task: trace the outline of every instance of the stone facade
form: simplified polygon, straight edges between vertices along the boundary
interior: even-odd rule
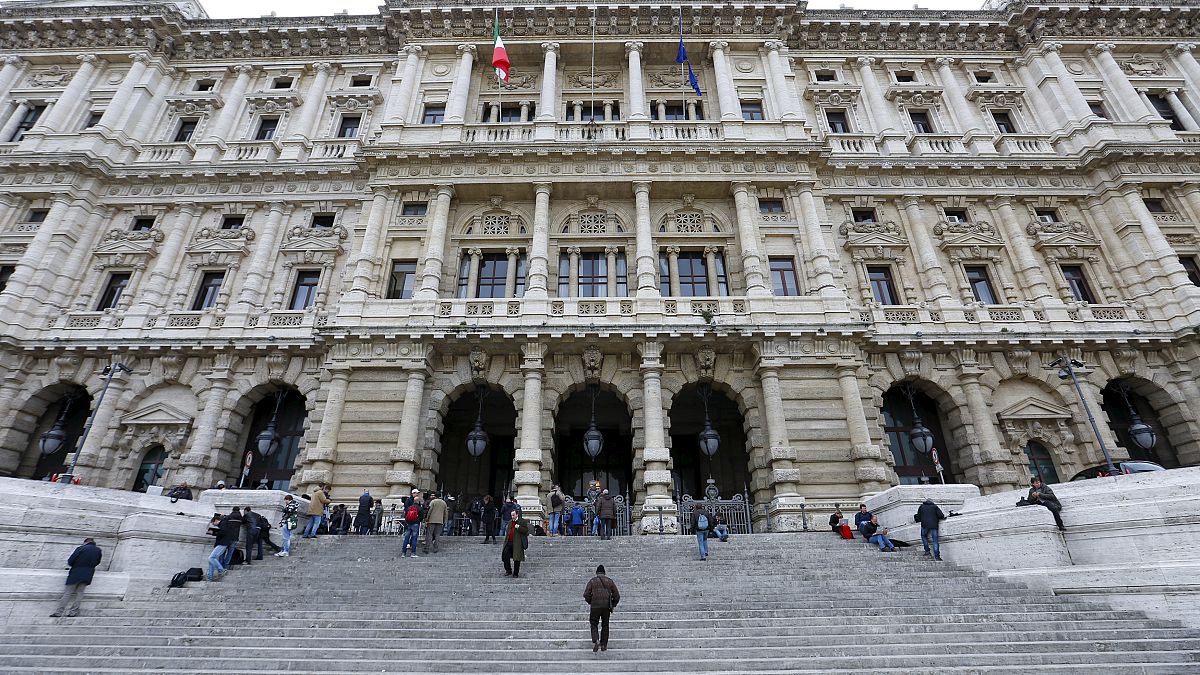
[[[206,20],[199,6],[25,3],[0,10],[0,251],[0,474],[37,478],[62,466],[39,456],[39,438],[61,418],[71,446],[95,407],[77,471],[88,483],[126,489],[148,482],[233,480],[274,410],[281,416],[274,460],[254,455],[252,473],[297,489],[331,481],[337,501],[441,486],[477,409],[493,436],[493,473],[533,511],[553,480],[591,474],[576,439],[591,394],[610,453],[629,451],[617,486],[635,505],[668,513],[708,468],[725,492],[746,492],[760,527],[802,529],[802,504],[823,508],[934,474],[931,460],[904,447],[916,413],[933,429],[947,479],[999,492],[1026,481],[1034,454],[1062,480],[1104,459],[1078,394],[1045,365],[1063,353],[1081,361],[1080,391],[1115,457],[1129,456],[1125,399],[1159,435],[1151,457],[1169,466],[1200,464],[1197,256],[1200,252],[1200,67],[1194,55],[1200,19],[1189,7],[1014,3],[989,11],[876,13],[776,5],[685,6],[681,15],[652,4],[523,8],[499,12],[513,75],[498,87],[490,63],[493,8],[391,1],[375,16]],[[702,398],[725,442],[712,460],[697,457]],[[678,64],[679,19],[702,95],[697,98]],[[104,392],[104,366],[127,364]],[[482,471],[463,458],[455,472]]]

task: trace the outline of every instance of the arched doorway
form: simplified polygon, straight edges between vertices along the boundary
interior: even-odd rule
[[[598,481],[601,489],[607,488],[611,494],[625,496],[631,503],[633,486],[632,451],[632,417],[626,404],[612,391],[602,386],[595,385],[573,392],[559,405],[555,418],[555,481],[567,494],[577,498],[586,497],[590,486]],[[584,450],[584,434],[588,429],[592,418],[593,400],[596,426],[604,438],[603,449],[593,460]]]
[[[926,482],[940,482],[932,455],[917,450],[912,441],[911,433],[915,426],[915,418],[919,416],[923,425],[932,433],[933,446],[938,452],[938,457],[943,469],[943,477],[946,483],[958,482],[957,473],[952,460],[952,449],[948,446],[943,429],[943,417],[935,401],[910,383],[893,385],[884,395],[882,409],[884,429],[894,460],[894,469],[901,484],[920,484]]]
[[[1126,449],[1131,459],[1155,462],[1167,468],[1177,468],[1179,464],[1178,458],[1167,429],[1162,424],[1158,410],[1146,396],[1152,395],[1150,383],[1139,383],[1133,378],[1122,378],[1109,382],[1102,392],[1102,407],[1108,417],[1109,425],[1119,445]],[[1150,426],[1156,438],[1152,448],[1144,448],[1135,442],[1128,430],[1138,420]],[[1152,393],[1161,393],[1160,389]]]
[[[467,504],[477,497],[488,494],[499,500],[506,492],[511,492],[516,438],[516,408],[506,392],[488,383],[465,390],[451,403],[444,417],[436,475],[437,487],[445,494],[453,496]],[[467,445],[467,436],[474,429],[477,418],[488,439],[487,447],[478,458],[470,456]]]
[[[708,478],[712,478],[722,498],[728,499],[747,490],[749,482],[749,458],[743,417],[736,403],[723,392],[710,386],[693,383],[684,386],[674,398],[669,414],[673,477],[677,498],[686,495],[703,498]],[[712,428],[720,436],[717,452],[710,458],[700,450],[699,435],[704,428],[706,408],[706,392],[708,418]]]
[[[241,457],[243,464],[248,453],[253,453],[251,467],[243,486],[248,488],[257,487],[261,481],[266,480],[268,489],[283,490],[288,489],[303,442],[307,410],[305,397],[296,390],[289,388],[279,388],[260,399],[251,410],[249,430],[243,442]],[[269,430],[274,419],[274,443],[268,444],[263,433]],[[269,449],[265,456],[260,447],[260,440],[262,446]],[[239,466],[239,478],[243,469]]]
[[[1040,478],[1044,484],[1052,484],[1061,482],[1050,453],[1044,445],[1038,441],[1032,440],[1027,443],[1025,450],[1028,461],[1029,476]]]
[[[53,475],[66,472],[76,450],[91,409],[92,397],[82,386],[68,385],[63,392],[50,403],[38,418],[27,440],[27,448],[17,473],[17,477],[47,480]],[[43,452],[52,446],[58,446],[50,453]]]
[[[163,477],[165,470],[166,451],[162,444],[156,444],[149,447],[144,454],[138,470],[132,490],[136,492],[145,492],[149,486],[159,485],[159,481]]]

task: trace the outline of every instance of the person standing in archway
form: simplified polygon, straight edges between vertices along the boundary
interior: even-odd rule
[[[521,565],[525,558],[525,550],[528,544],[529,522],[522,515],[519,507],[514,511],[505,533],[501,557],[505,570],[505,576],[511,576],[518,579]]]
[[[609,640],[609,626],[611,614],[616,607],[620,600],[620,593],[615,583],[606,576],[606,571],[603,565],[598,565],[595,575],[587,584],[583,596],[590,608],[589,624],[590,624],[593,652],[599,651],[606,651]]]
[[[498,509],[491,495],[485,495],[481,505],[481,514],[482,524],[485,533],[485,537],[481,543],[497,543],[497,527]]]
[[[616,524],[616,508],[615,497],[609,493],[609,491],[606,487],[601,493],[597,503],[596,510],[597,516],[600,520],[600,538],[606,540],[612,538],[612,532]]]

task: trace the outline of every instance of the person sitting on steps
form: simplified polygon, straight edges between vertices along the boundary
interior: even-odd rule
[[[1017,506],[1032,505],[1042,505],[1050,511],[1060,531],[1065,531],[1065,526],[1061,517],[1062,505],[1050,487],[1044,484],[1039,477],[1034,477],[1031,481],[1031,487],[1026,498],[1018,502]]]
[[[864,533],[865,525],[871,521],[873,514],[869,511],[864,503],[860,503],[859,510],[855,515],[854,522],[857,530],[864,535],[865,539],[870,537]]]
[[[894,552],[897,550],[895,546],[887,536],[888,529],[883,528],[879,525],[877,516],[872,516],[863,528],[863,532],[870,542],[878,545],[881,552]]]
[[[729,527],[723,520],[722,516],[718,513],[714,513],[713,518],[714,524],[712,528],[712,534],[718,537],[719,541],[724,542],[728,541],[730,534]]]

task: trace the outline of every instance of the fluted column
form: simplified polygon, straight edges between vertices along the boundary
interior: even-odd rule
[[[191,202],[183,202],[178,205],[179,211],[167,233],[162,249],[156,257],[154,265],[149,274],[148,282],[139,293],[138,311],[148,315],[163,309],[170,290],[170,281],[180,263],[181,251],[189,233],[195,216],[196,204]]]
[[[220,113],[208,128],[205,138],[206,141],[217,140],[226,140],[236,120],[240,117],[246,94],[254,67],[247,64],[241,64],[230,67],[236,75],[234,83],[224,98],[224,105],[221,109]]]
[[[388,123],[408,123],[410,117],[418,83],[418,68],[423,50],[422,46],[409,44],[401,49],[400,53],[405,56],[397,85],[393,79],[394,92],[389,92],[387,111],[385,118]]]
[[[1138,222],[1152,254],[1149,258],[1157,261],[1157,265],[1168,279],[1168,285],[1182,295],[1195,288],[1188,279],[1186,271],[1179,261],[1178,255],[1163,233],[1153,215],[1146,207],[1139,189],[1137,185],[1124,185],[1120,190],[1128,208]]]
[[[726,51],[730,44],[725,41],[713,41],[708,44],[712,55],[722,121],[742,121],[742,115],[735,85],[728,61]]]
[[[38,271],[46,270],[45,262],[55,235],[67,228],[63,222],[72,204],[71,196],[59,193],[55,195],[48,213],[33,239],[26,248],[8,281],[3,293],[11,300],[6,310],[11,311],[17,307],[12,301],[26,295]]]
[[[382,262],[379,252],[385,232],[385,222],[388,203],[388,195],[381,191],[374,194],[369,204],[361,251],[357,260],[351,290],[371,296],[377,296],[377,293],[371,293],[372,281],[380,277],[378,273]]]
[[[943,88],[951,109],[963,132],[967,134],[978,133],[983,133],[984,128],[982,120],[978,112],[967,99],[960,85],[952,66],[957,65],[959,59],[948,57],[937,57],[935,61]]]
[[[386,473],[385,480],[389,488],[388,500],[393,501],[406,497],[417,482],[415,474],[417,465],[421,424],[424,410],[424,391],[428,373],[428,361],[433,351],[423,343],[413,342],[408,347],[410,357],[403,362],[408,377],[401,409],[400,426],[396,447],[391,452],[391,469]]]
[[[27,99],[17,99],[15,107],[0,129],[0,142],[11,142],[12,138],[21,122],[31,107]]]
[[[643,73],[641,59],[641,54],[643,47],[643,42],[637,41],[627,41],[624,45],[626,51],[628,64],[630,97],[629,105],[630,109],[626,118],[630,120],[646,120],[648,117],[643,80]]]
[[[316,136],[317,124],[321,112],[325,104],[326,93],[330,74],[337,67],[328,62],[317,62],[312,64],[314,78],[308,90],[304,103],[291,125],[290,137],[300,137],[311,139]]]
[[[657,283],[657,257],[654,251],[652,225],[650,219],[650,182],[635,182],[633,186],[635,199],[636,257],[637,297],[660,297]]]
[[[105,442],[109,434],[115,410],[128,384],[128,375],[119,370],[112,375],[108,390],[99,401],[91,421],[91,425],[84,443],[80,449],[76,471],[76,475],[94,476],[105,464],[103,456],[105,449]],[[101,382],[107,376],[99,375]],[[88,481],[97,484],[98,480]]]
[[[547,352],[547,344],[530,342],[521,345],[522,357],[521,367],[524,381],[521,416],[520,445],[514,454],[516,468],[513,483],[516,488],[518,502],[521,506],[523,515],[540,519],[543,510],[538,494],[542,479],[543,450],[542,446],[543,384],[544,359]]]
[[[180,458],[180,479],[195,485],[210,485],[217,469],[222,451],[216,441],[220,416],[224,409],[231,383],[230,363],[228,358],[218,358],[217,362],[212,370],[204,376],[210,383],[202,399],[204,403],[197,423],[191,446]],[[221,479],[229,477],[222,475]]]
[[[1123,108],[1132,121],[1143,122],[1157,117],[1156,111],[1150,109],[1143,103],[1137,92],[1113,57],[1112,52],[1117,45],[1111,43],[1100,43],[1095,46],[1091,53],[1099,64],[1102,76],[1106,84],[1116,95],[1108,99],[1115,102]]]
[[[477,50],[475,45],[460,45],[456,48],[461,55],[460,62],[450,93],[444,122],[448,124],[460,124],[464,123],[473,68],[473,61]]]
[[[876,130],[879,134],[887,133],[898,133],[899,127],[895,113],[891,104],[885,98],[881,87],[874,71],[874,66],[877,61],[875,57],[859,57],[854,61],[858,68],[863,92],[869,104],[869,110],[875,117],[876,124],[880,127]]]
[[[662,360],[663,346],[660,342],[646,341],[638,344],[638,350],[642,357],[641,363],[643,394],[643,440],[642,459],[644,468],[643,481],[646,497],[643,506],[641,528],[643,534],[658,533],[660,507],[664,533],[672,534],[678,532],[677,508],[671,497],[672,476],[669,468],[670,452],[666,444],[661,376],[664,368]]]
[[[1200,127],[1198,127],[1197,122],[1178,96],[1179,89],[1173,88],[1165,90],[1165,97],[1176,117],[1185,130],[1190,131],[1197,131]]]
[[[544,42],[540,44],[544,53],[543,74],[539,102],[536,119],[540,121],[553,121],[557,119],[557,58],[559,50],[559,42]]]
[[[0,71],[0,105],[4,105],[5,99],[17,80],[26,62],[22,57],[14,55],[8,55],[0,58],[0,63],[4,63]]]
[[[768,66],[770,70],[771,85],[773,96],[780,114],[780,119],[784,121],[794,121],[802,118],[801,109],[794,93],[788,84],[786,76],[786,68],[781,53],[786,47],[784,42],[776,40],[766,41],[764,45],[767,54]]]
[[[104,63],[94,54],[83,54],[75,57],[81,64],[60,96],[60,103],[51,110],[39,120],[39,125],[46,132],[62,132],[69,116],[77,105],[86,98],[98,65]]]
[[[549,270],[549,202],[552,186],[548,183],[538,183],[534,185],[535,191],[535,204],[529,263],[529,272],[526,290],[526,297],[540,299],[548,297]]]
[[[450,185],[437,185],[435,189],[435,194],[427,214],[426,243],[423,268],[421,274],[420,284],[413,297],[420,300],[437,300],[439,291],[451,200],[454,194],[454,188]]]
[[[967,407],[978,446],[973,453],[977,466],[976,479],[980,487],[989,492],[1003,491],[1017,488],[1018,479],[1010,458],[1011,454],[1001,443],[979,380],[984,371],[973,364],[964,364],[960,369],[959,379],[966,398]],[[939,452],[947,452],[948,448],[941,448]]]
[[[329,380],[325,387],[326,399],[321,418],[317,442],[314,447],[307,449],[305,456],[305,469],[301,475],[301,482],[305,484],[305,491],[309,486],[332,482],[342,419],[351,371],[349,366],[337,365],[328,367]]]
[[[786,191],[793,203],[793,212],[799,214],[803,233],[808,265],[814,271],[817,292],[822,296],[833,297],[840,296],[832,270],[831,256],[826,246],[824,235],[821,229],[819,215],[811,183],[797,182]]]
[[[284,229],[283,222],[285,215],[290,214],[292,207],[282,202],[271,202],[266,220],[258,237],[248,266],[238,302],[244,305],[246,310],[261,307],[265,300],[267,286],[269,282],[271,268],[278,255],[278,243]]]
[[[139,85],[147,70],[151,57],[145,53],[134,53],[129,55],[131,65],[125,77],[114,94],[109,105],[95,126],[110,132],[117,130],[119,123],[126,115],[128,106],[134,101],[134,90]],[[222,111],[227,112],[229,108],[228,104]]]
[[[1041,53],[1055,77],[1056,84],[1064,100],[1064,112],[1071,123],[1077,123],[1094,116],[1073,75],[1066,67],[1060,56],[1060,52],[1063,45],[1059,43],[1045,43],[1041,49]]]
[[[1038,257],[1030,243],[1024,227],[1012,206],[1012,197],[1008,195],[1000,195],[994,199],[994,206],[1000,214],[1000,225],[1008,244],[1014,266],[1021,281],[1022,288],[1028,291],[1031,300],[1040,301],[1054,297],[1042,272],[1043,264],[1039,262]]]
[[[851,455],[855,468],[855,477],[862,494],[873,493],[886,488],[890,482],[889,471],[880,446],[872,442],[859,385],[859,363],[844,361],[836,364],[836,372],[851,445]]]
[[[759,234],[758,227],[758,215],[752,204],[753,187],[745,183],[736,183],[733,187],[738,224],[739,245],[743,262],[743,272],[749,296],[762,296],[771,295],[771,289],[767,286],[758,245]]]
[[[922,271],[926,286],[932,301],[949,300],[952,296],[938,257],[922,214],[919,196],[904,196],[901,201],[907,221],[907,231],[913,242],[915,255],[918,261],[918,270]]]

